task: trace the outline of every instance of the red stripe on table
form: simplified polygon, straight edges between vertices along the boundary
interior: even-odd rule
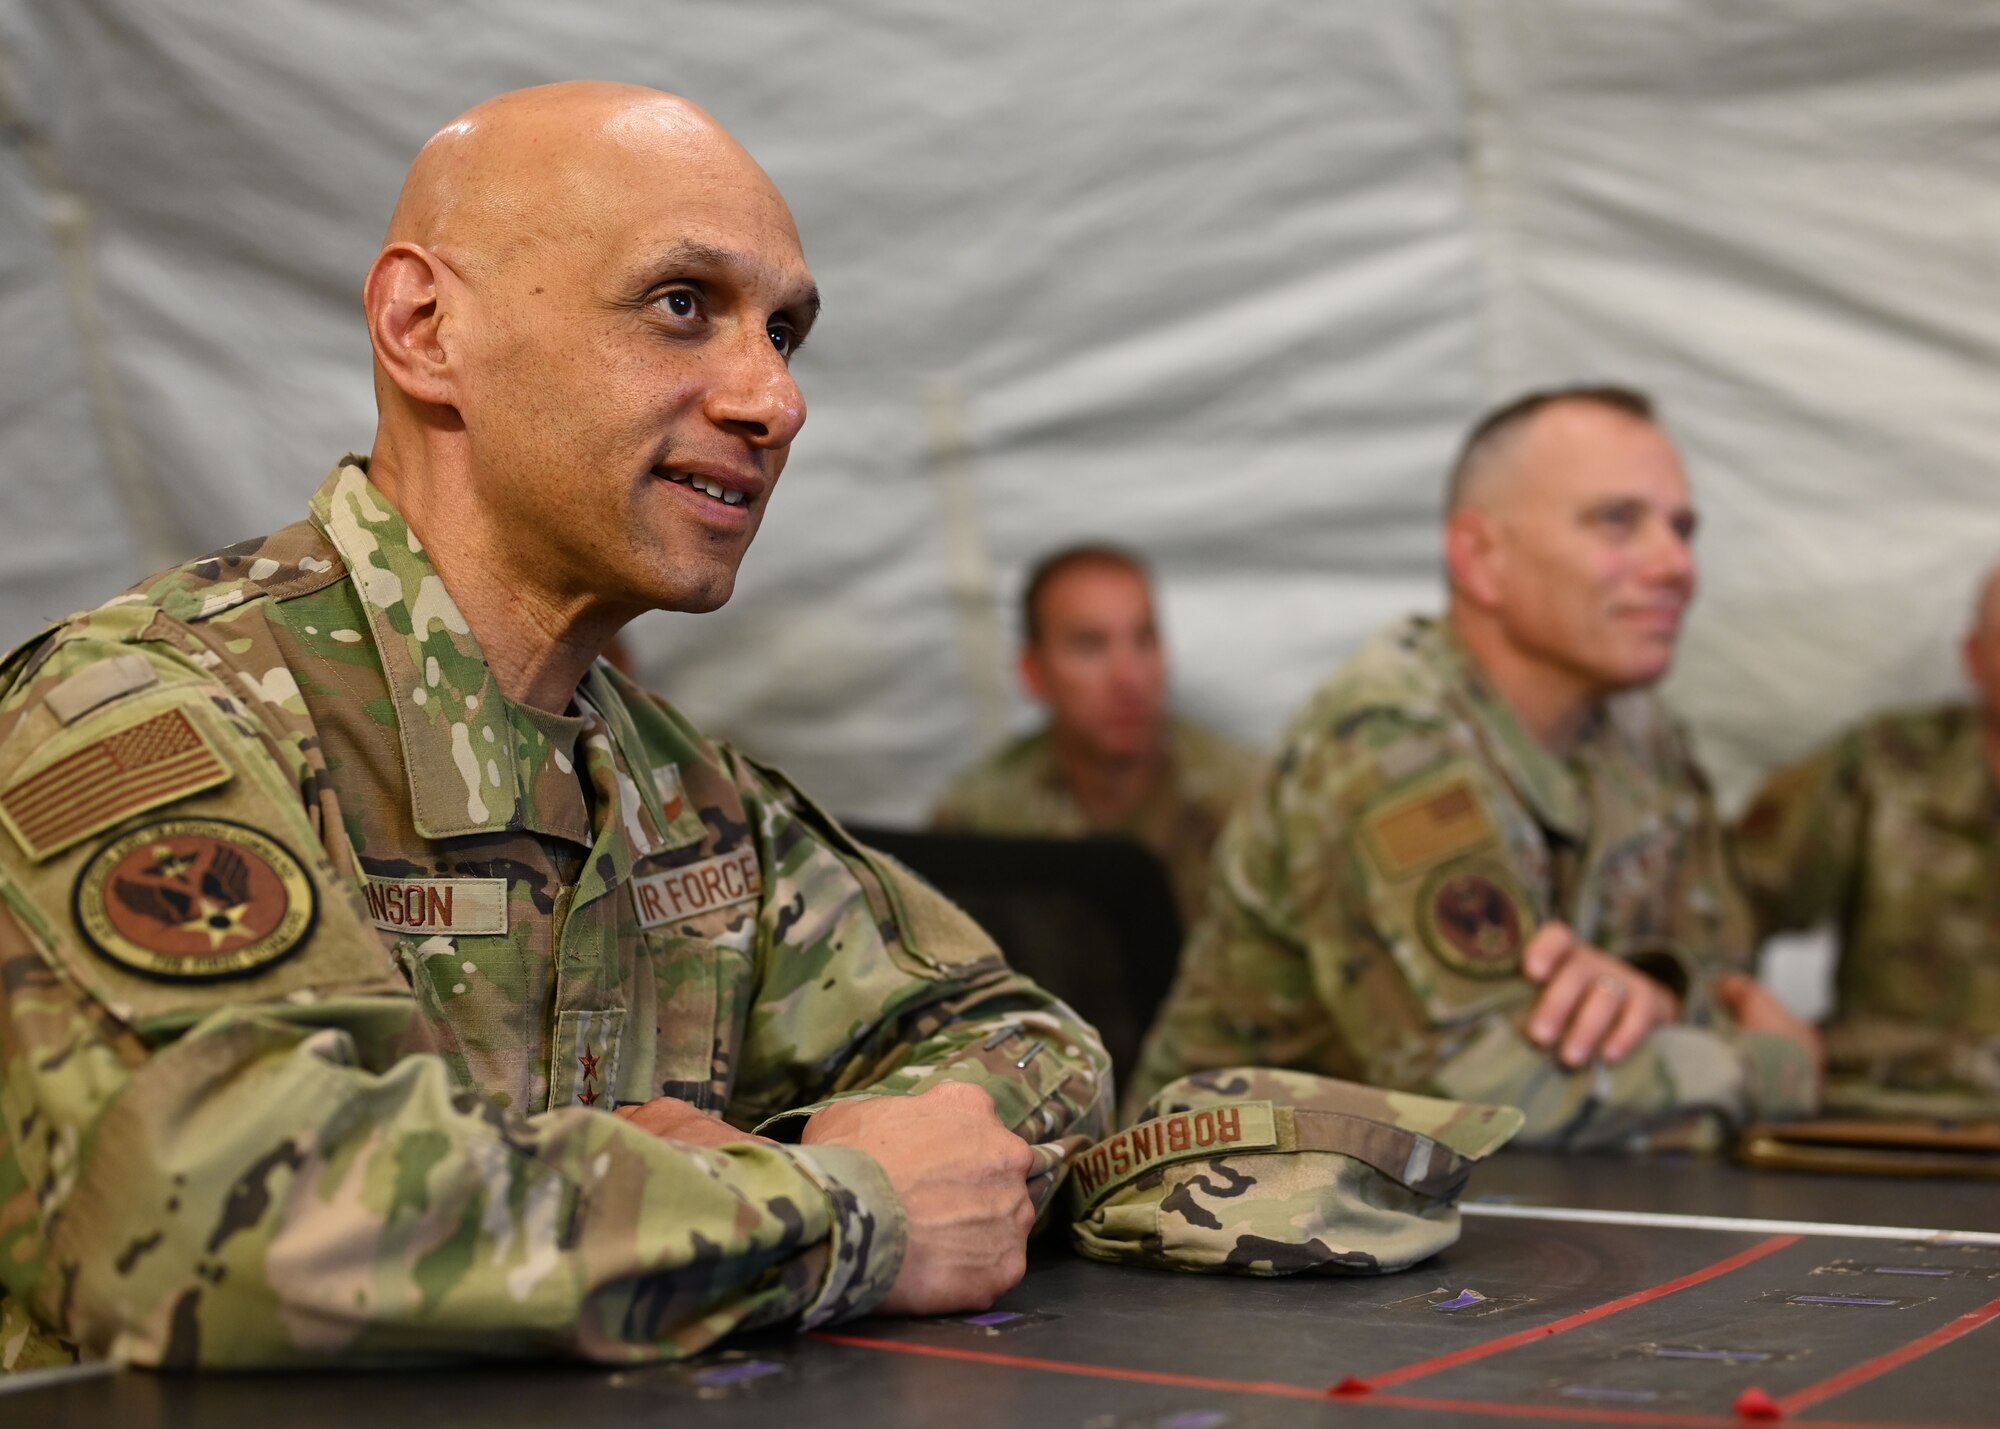
[[[821,1331],[808,1334],[807,1338],[832,1344],[1005,1368],[1034,1370],[1106,1380],[1322,1401],[1326,1391],[1311,1387],[1271,1381],[1249,1381],[1123,1368]],[[1619,1408],[1601,1405],[1526,1403],[1389,1393],[1351,1399],[1343,1404],[1358,1409],[1377,1408],[1446,1411],[1493,1417],[1677,1426],[1687,1429],[1740,1429],[1742,1421],[1732,1414],[1710,1414]],[[1794,1429],[1942,1429],[1935,1425],[1881,1421],[1857,1422],[1815,1419],[1791,1421]]]
[[[1523,1403],[1393,1393],[1343,1401],[1354,1406],[1380,1406],[1548,1421],[1552,1420],[1678,1426],[1688,1429],[1741,1429],[1746,1421],[1735,1414],[1712,1414],[1615,1408],[1602,1405]],[[1933,1423],[1877,1420],[1855,1421],[1812,1418],[1783,1421],[1793,1429],[1950,1429]]]
[[[1843,1392],[1900,1366],[1960,1337],[2000,1316],[2000,1297],[1977,1309],[1961,1315],[1930,1333],[1899,1348],[1854,1365],[1826,1379],[1784,1396],[1776,1401],[1781,1413],[1790,1414]]]
[[[1326,1399],[1325,1391],[1316,1387],[1265,1381],[1245,1381],[1027,1357],[984,1351],[822,1332],[813,1332],[809,1338],[830,1343],[1013,1368],[1031,1369],[1121,1381],[1317,1400]]]
[[[1567,1331],[1723,1276],[1798,1242],[1799,1235],[1779,1235],[1770,1238],[1700,1270],[1543,1325],[1527,1329],[1378,1374],[1361,1376],[1370,1390],[1383,1389],[1487,1357]]]

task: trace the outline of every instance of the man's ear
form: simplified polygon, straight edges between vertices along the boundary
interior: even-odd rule
[[[1445,528],[1445,558],[1449,585],[1478,607],[1489,609],[1501,603],[1503,555],[1493,519],[1487,512],[1470,507],[1462,507],[1448,516]]]
[[[1037,649],[1031,645],[1021,647],[1017,657],[1017,672],[1024,687],[1033,698],[1043,703],[1047,702],[1046,681]]]
[[[384,247],[371,266],[364,284],[364,308],[376,360],[389,379],[412,400],[434,406],[455,406],[457,396],[445,340],[445,301],[454,276],[436,255],[415,243],[399,242]]]

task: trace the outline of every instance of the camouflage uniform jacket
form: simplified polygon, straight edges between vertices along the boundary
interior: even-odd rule
[[[1887,715],[1867,723],[1770,779],[1735,829],[1738,869],[1764,935],[1833,922],[1840,943],[1834,1011],[1824,1033],[1829,1060],[1829,1104],[1853,1109],[1954,1111],[1961,1100],[2000,1110],[2000,794],[1985,755],[1983,713],[1974,707],[1954,706]]]
[[[1253,780],[1258,760],[1248,751],[1189,721],[1171,720],[1168,733],[1169,759],[1153,790],[1128,819],[1111,826],[1094,826],[1065,783],[1046,730],[1017,740],[956,780],[930,818],[933,829],[1015,836],[1065,838],[1103,832],[1128,835],[1150,850],[1168,870],[1183,927],[1190,927],[1203,907],[1213,846],[1235,801]]]
[[[1004,1122],[1042,1149],[1038,1192],[1051,1193],[1061,1154],[1106,1130],[1108,1075],[1095,1036],[1062,1005],[1011,971],[971,921],[896,865],[857,846],[780,776],[715,743],[600,662],[578,690],[579,719],[553,720],[509,702],[414,535],[351,457],[318,490],[309,520],[179,568],[23,646],[0,671],[0,1276],[17,1336],[23,1307],[89,1354],[178,1367],[553,1353],[626,1361],[690,1353],[735,1329],[851,1317],[880,1301],[901,1266],[903,1211],[879,1164],[857,1149],[815,1146],[701,1148],[648,1135],[606,1109],[669,1094],[785,1142],[824,1099],[969,1079],[992,1091]]]
[[[1540,989],[1519,972],[1526,941],[1542,921],[1564,919],[1585,939],[1683,986],[1695,1019],[1714,1017],[1703,994],[1709,972],[1747,957],[1748,920],[1727,878],[1718,821],[1684,740],[1650,694],[1619,696],[1597,714],[1566,763],[1535,742],[1439,623],[1416,618],[1390,627],[1326,682],[1284,734],[1272,771],[1231,820],[1218,850],[1208,910],[1185,950],[1174,988],[1149,1037],[1128,1102],[1133,1108],[1177,1075],[1247,1062],[1296,1068],[1402,1090],[1520,1106],[1527,1114],[1524,1141],[1570,1145],[1711,1142],[1727,1124],[1751,1112],[1796,1112],[1811,1102],[1812,1070],[1804,1054],[1779,1038],[1689,1025],[1664,1026],[1621,1063],[1566,1070],[1525,1037],[1525,1018]]]

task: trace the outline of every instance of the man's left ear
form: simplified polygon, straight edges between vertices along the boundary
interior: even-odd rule
[[[1032,645],[1023,645],[1017,656],[1017,673],[1023,686],[1035,700],[1046,703],[1046,683],[1038,653]]]
[[[416,402],[434,406],[455,406],[457,397],[445,336],[447,306],[455,276],[432,251],[411,242],[397,242],[386,247],[377,255],[364,283],[364,308],[377,363],[399,390]]]
[[[1446,519],[1444,552],[1449,585],[1482,609],[1499,605],[1501,599],[1502,555],[1491,518],[1487,513],[1466,506],[1454,512]]]

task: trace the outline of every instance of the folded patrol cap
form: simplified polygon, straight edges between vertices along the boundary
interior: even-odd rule
[[[1371,1274],[1408,1268],[1456,1241],[1461,1223],[1456,1202],[1476,1162],[1506,1142],[1524,1121],[1518,1109],[1422,1097],[1302,1073],[1262,1068],[1236,1068],[1195,1074],[1169,1084],[1146,1106],[1144,1120],[1090,1147],[1073,1161],[1070,1182],[1073,1244],[1088,1257],[1184,1270],[1272,1276],[1296,1273]]]

